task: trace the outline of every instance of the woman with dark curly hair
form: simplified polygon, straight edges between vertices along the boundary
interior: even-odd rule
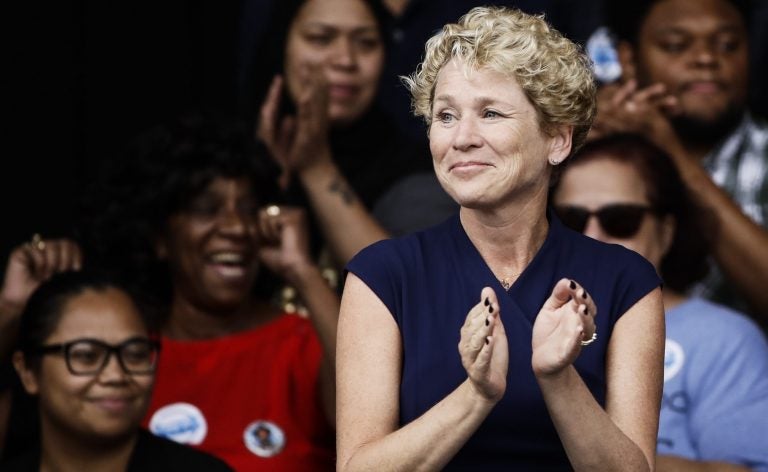
[[[193,117],[151,131],[138,140],[121,164],[103,180],[101,189],[91,202],[101,208],[92,208],[84,251],[86,260],[120,272],[124,279],[134,281],[155,310],[162,336],[163,353],[158,364],[156,386],[145,422],[152,432],[218,455],[236,469],[250,471],[264,466],[273,470],[330,470],[333,466],[334,376],[333,372],[338,299],[309,257],[303,213],[298,209],[265,205],[275,202],[276,191],[265,150],[254,143],[249,128],[223,125]],[[284,312],[271,303],[269,279],[276,273],[297,289],[309,308],[309,319]],[[267,431],[269,442],[258,441]]]
[[[707,216],[690,198],[673,163],[666,153],[638,135],[615,135],[588,143],[563,171],[559,184],[553,191],[553,205],[562,222],[573,229],[604,242],[620,244],[645,256],[659,271],[665,282],[663,297],[666,314],[666,340],[663,395],[657,449],[657,470],[680,470],[706,466],[708,470],[733,470],[736,465],[762,471],[768,466],[768,441],[765,434],[765,419],[768,415],[768,344],[756,324],[741,314],[698,297],[686,297],[685,291],[705,275],[713,229]]]

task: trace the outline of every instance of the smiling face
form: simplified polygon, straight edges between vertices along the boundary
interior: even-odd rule
[[[98,375],[74,375],[69,372],[63,355],[52,354],[43,356],[37,369],[25,371],[22,375],[27,392],[39,395],[40,412],[43,424],[78,436],[103,439],[122,438],[136,432],[147,407],[154,377],[153,374],[135,375],[126,373],[113,354],[103,370]],[[90,289],[72,297],[64,304],[58,324],[45,341],[44,345],[64,343],[81,338],[93,338],[109,344],[117,344],[135,337],[147,337],[147,330],[133,301],[122,291],[114,288],[97,291]]]
[[[463,207],[481,209],[493,209],[510,202],[545,197],[549,182],[549,157],[560,161],[566,157],[570,149],[570,133],[562,133],[554,137],[547,136],[540,128],[536,111],[514,79],[487,68],[475,70],[467,77],[462,64],[452,61],[444,66],[437,79],[432,110],[432,121],[429,131],[430,145],[437,177],[447,192]]]
[[[577,162],[567,167],[560,177],[559,184],[552,203],[556,206],[577,206],[593,212],[608,205],[621,204],[629,204],[650,207],[643,177],[633,165],[608,157],[591,159],[585,162]],[[668,218],[661,218],[648,211],[643,215],[641,224],[636,234],[627,238],[617,238],[610,235],[602,228],[595,216],[590,217],[583,232],[585,235],[604,242],[620,244],[642,255],[658,269],[662,259],[668,250],[672,240],[674,228]]]
[[[258,243],[257,230],[257,203],[251,193],[248,180],[217,177],[188,206],[171,217],[164,236],[158,244],[159,256],[167,260],[172,274],[175,297],[181,297],[193,305],[208,310],[233,310],[247,302],[258,270],[256,248]]]
[[[715,123],[743,110],[746,102],[748,69],[748,43],[746,29],[742,18],[737,9],[726,0],[663,0],[654,4],[642,24],[639,32],[637,49],[633,51],[634,62],[627,57],[630,53],[624,53],[623,65],[635,74],[642,86],[660,82],[666,85],[669,92],[679,98],[683,114],[688,119],[705,124]]]
[[[319,66],[328,84],[330,121],[335,124],[351,122],[360,117],[369,107],[375,96],[384,58],[384,50],[376,20],[366,4],[359,0],[313,0],[305,2],[291,26],[287,40],[284,71],[288,90],[294,101],[303,95],[307,81],[307,65]]]

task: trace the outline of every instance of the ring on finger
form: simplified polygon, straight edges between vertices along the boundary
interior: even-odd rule
[[[597,338],[597,333],[598,332],[594,331],[590,339],[586,341],[582,340],[581,342],[581,346],[587,346],[594,342]]]
[[[39,233],[34,233],[31,239],[30,244],[31,246],[39,251],[44,251],[46,247],[46,244],[42,237]]]
[[[276,217],[280,215],[281,211],[280,207],[276,205],[268,205],[265,211],[268,216],[272,217]]]

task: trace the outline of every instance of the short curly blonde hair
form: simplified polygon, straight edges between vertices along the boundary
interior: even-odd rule
[[[404,84],[411,91],[413,112],[431,124],[434,92],[438,75],[443,66],[455,58],[466,66],[467,72],[485,67],[515,77],[524,92],[537,111],[540,129],[549,134],[558,125],[574,125],[571,155],[583,144],[594,117],[596,106],[596,87],[590,60],[579,47],[547,24],[541,16],[528,15],[518,10],[501,7],[476,7],[460,18],[458,23],[446,25],[426,43],[425,59],[411,76],[402,77]]]

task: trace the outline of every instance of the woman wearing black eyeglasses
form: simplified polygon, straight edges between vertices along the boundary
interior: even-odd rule
[[[663,399],[659,424],[657,470],[764,470],[768,465],[768,438],[764,421],[768,416],[768,344],[758,327],[746,317],[700,298],[683,295],[690,286],[706,274],[709,237],[713,232],[702,218],[702,213],[689,199],[672,161],[659,149],[641,137],[629,135],[617,135],[588,143],[564,171],[553,195],[554,206],[563,224],[601,241],[623,245],[643,255],[657,268],[665,282],[663,297],[666,314],[666,340]]]
[[[138,427],[149,403],[159,349],[158,343],[150,338],[147,325],[130,296],[118,285],[106,279],[80,272],[65,272],[42,284],[30,298],[20,319],[18,347],[13,356],[13,363],[26,392],[37,397],[40,429],[39,444],[27,453],[0,467],[4,470],[112,471],[185,470],[218,471],[231,470],[225,463],[211,456],[154,436]]]

